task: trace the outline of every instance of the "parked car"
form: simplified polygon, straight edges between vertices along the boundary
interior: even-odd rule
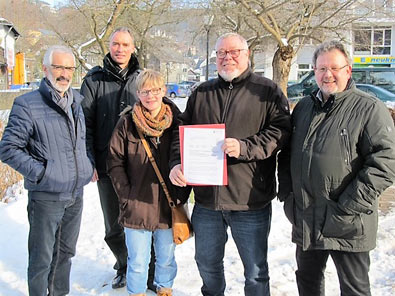
[[[373,85],[369,84],[356,84],[356,87],[361,90],[366,92],[376,97],[382,101],[386,103],[389,102],[394,102],[395,104],[395,94],[385,89],[378,86]]]
[[[195,81],[183,81],[178,84],[183,85],[185,85],[189,87],[191,87],[194,83],[195,85]]]
[[[395,94],[395,67],[372,67],[360,68],[354,67],[356,68],[352,68],[352,77],[356,83],[366,84],[370,84],[382,87]],[[315,80],[314,71],[310,71],[300,78],[299,82],[288,86],[287,91],[288,97],[296,97],[309,95],[311,92],[315,91],[318,87]]]
[[[186,85],[182,85],[174,83],[168,83],[170,84],[166,84],[167,91],[165,95],[171,98],[180,97],[187,97],[189,94],[189,87]]]

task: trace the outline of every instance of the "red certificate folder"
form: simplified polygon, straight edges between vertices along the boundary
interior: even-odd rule
[[[193,128],[206,129],[225,129],[225,124],[204,124],[202,125],[189,125],[179,126],[180,145],[181,163],[182,170],[184,173],[184,135],[185,129]],[[199,184],[187,182],[188,185],[197,186],[210,186],[223,185],[227,185],[228,183],[227,170],[227,159],[225,154],[224,152],[223,171],[223,177],[222,184]]]

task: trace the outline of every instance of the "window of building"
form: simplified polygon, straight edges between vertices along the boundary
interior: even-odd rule
[[[383,27],[379,26],[377,27],[363,27],[354,29],[354,55],[389,55],[391,48],[391,27]]]
[[[312,69],[313,71],[313,68],[311,64],[298,64],[297,79],[298,80],[307,73],[309,73]]]

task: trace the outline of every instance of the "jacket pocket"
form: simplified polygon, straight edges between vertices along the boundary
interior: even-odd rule
[[[362,224],[361,214],[349,214],[344,212],[338,208],[336,203],[334,202],[327,205],[325,220],[322,231],[323,236],[327,237],[349,239],[355,239],[364,235],[363,222]]]
[[[292,193],[290,193],[286,199],[285,199],[283,207],[284,208],[284,212],[287,218],[291,223],[291,224],[295,225],[295,211],[294,194]]]
[[[351,161],[351,149],[349,136],[348,132],[346,128],[343,128],[340,133],[341,146],[341,150],[343,154],[342,157],[343,155],[344,162],[348,165],[350,165]]]

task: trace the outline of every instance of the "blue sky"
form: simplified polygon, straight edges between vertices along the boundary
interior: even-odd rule
[[[58,4],[66,3],[68,1],[66,0],[43,0],[53,6],[57,5]]]

